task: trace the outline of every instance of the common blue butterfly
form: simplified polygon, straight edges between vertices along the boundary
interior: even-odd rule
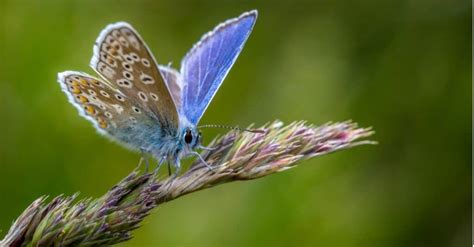
[[[168,66],[159,66],[146,44],[130,24],[123,22],[108,25],[100,34],[94,46],[94,52],[90,65],[100,75],[100,79],[81,72],[67,71],[58,74],[58,81],[71,102],[79,111],[82,116],[91,121],[99,132],[131,149],[148,153],[158,160],[159,165],[166,161],[175,165],[177,174],[180,168],[180,159],[190,155],[200,155],[194,150],[201,147],[201,135],[196,126],[238,56],[251,32],[257,17],[257,10],[252,10],[220,24],[201,38],[186,55],[182,61],[180,72]]]

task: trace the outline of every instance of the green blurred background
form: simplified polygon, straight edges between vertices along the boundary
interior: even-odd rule
[[[259,18],[247,45],[200,123],[239,125],[260,124],[277,119],[287,122],[303,119],[315,124],[352,119],[362,126],[373,126],[377,133],[373,138],[379,141],[379,146],[365,146],[306,161],[296,169],[254,181],[229,184],[186,196],[162,206],[146,219],[142,228],[134,232],[135,238],[120,246],[467,246],[471,244],[471,33],[471,3],[467,1],[374,0],[370,1],[106,1],[0,1],[0,130],[0,226],[2,237],[12,222],[32,200],[44,194],[52,196],[80,191],[82,196],[99,196],[134,168],[140,157],[98,135],[67,101],[56,82],[57,71],[76,70],[94,73],[88,66],[94,42],[101,29],[109,23],[122,20],[132,23],[145,39],[160,63],[178,66],[181,58],[199,37],[220,22],[254,8],[259,10]],[[206,142],[225,130],[206,130],[204,136]]]

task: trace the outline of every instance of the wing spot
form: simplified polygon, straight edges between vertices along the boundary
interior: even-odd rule
[[[150,76],[142,72],[140,75],[140,79],[143,83],[148,85],[150,84],[154,84],[154,79]]]
[[[112,33],[111,33],[114,38],[119,38],[121,36],[119,31],[117,30],[113,30]]]
[[[131,80],[133,80],[134,79],[132,73],[131,73],[128,71],[123,71],[123,76],[128,79]]]
[[[77,82],[73,81],[72,79],[68,78],[66,81],[67,84],[70,85],[77,86],[78,85]]]
[[[100,62],[99,61],[98,66],[99,71],[103,72],[106,68],[107,67],[104,63]]]
[[[106,62],[106,63],[112,67],[117,67],[117,63],[115,59],[107,54],[108,53],[102,52],[101,53],[101,60]]]
[[[117,67],[117,62],[113,59],[109,57],[107,60],[107,64],[108,64],[113,67]]]
[[[106,111],[104,114],[106,117],[110,119],[114,117],[113,116],[110,112]]]
[[[138,91],[138,95],[141,100],[145,102],[149,101],[148,100],[148,97],[147,96],[144,92],[140,91],[139,93]]]
[[[78,82],[71,79],[67,79],[66,81],[66,85],[67,84],[70,86],[75,86],[75,87],[79,86],[79,83],[76,83]]]
[[[88,89],[89,94],[95,96],[97,95],[96,92],[91,89]]]
[[[132,88],[133,85],[132,84],[129,80],[125,79],[119,79],[117,82],[117,83],[120,87],[131,88]]]
[[[101,60],[106,61],[108,58],[108,54],[104,52],[102,52],[100,53],[101,59]]]
[[[119,115],[120,114],[124,111],[122,110],[124,110],[123,107],[117,104],[113,104],[115,105],[112,105]]]
[[[100,109],[105,110],[106,110],[106,106],[102,104],[100,104],[98,105]]]
[[[130,118],[129,116],[129,120],[133,123],[131,124],[136,124],[137,123],[137,119],[135,117],[131,116]]]
[[[148,59],[144,58],[141,59],[142,64],[146,67],[150,67],[150,61],[149,63]]]
[[[129,63],[123,62],[122,65],[125,70],[132,72],[133,70],[133,69]]]
[[[81,93],[81,91],[79,87],[77,86],[70,86],[70,88],[69,86],[70,90],[73,94],[77,94]]]
[[[105,87],[101,84],[102,83],[96,80],[92,80],[92,84],[96,85],[96,86],[104,88],[102,87]]]
[[[119,54],[117,49],[113,48],[111,48],[110,53],[111,55],[117,57]]]
[[[139,42],[135,37],[136,36],[129,36],[129,41],[130,43],[136,50],[140,50],[141,48],[141,46]]]
[[[128,41],[122,36],[119,38],[119,41],[123,46],[128,47],[129,45]]]
[[[90,83],[86,80],[82,78],[80,78],[79,81],[81,85],[86,86],[90,86]]]
[[[102,122],[101,123],[100,121],[99,126],[104,129],[108,127],[107,123],[104,121]]]
[[[94,107],[90,105],[86,105],[85,107],[84,105],[84,110],[90,115],[95,115],[96,113],[96,111]]]
[[[122,31],[121,32],[125,35],[129,37],[134,35],[132,33],[129,29],[124,28],[120,30]]]
[[[103,62],[99,62],[98,66],[99,70],[99,72],[102,72],[105,77],[108,78],[113,78],[115,74],[115,71],[104,63]]]
[[[99,91],[101,95],[107,98],[111,97],[110,96],[108,93],[102,90]]]
[[[105,43],[102,47],[102,50],[106,52],[109,52],[112,47],[111,48],[110,44]]]
[[[114,41],[114,38],[113,37],[109,35],[108,37],[107,35],[106,42],[110,44]]]
[[[129,54],[134,61],[136,62],[140,61],[140,59],[138,55],[136,53],[133,52],[129,53]]]
[[[102,119],[104,118],[98,117],[97,120],[99,124],[100,127],[104,129],[107,128],[108,125],[107,124],[106,120]]]
[[[115,98],[120,101],[124,102],[125,100],[125,99],[122,95],[118,94],[115,94]]]
[[[76,98],[80,103],[84,104],[89,102],[89,100],[87,99],[88,98],[82,95],[77,95]]]
[[[127,54],[122,57],[124,57],[127,62],[128,60],[128,62],[133,64],[135,62],[133,58],[128,54]]]
[[[112,47],[113,48],[118,51],[122,50],[121,49],[121,46],[119,42],[116,40],[115,40],[111,43]]]
[[[151,98],[155,101],[158,101],[159,99],[159,97],[154,93],[150,93]]]
[[[138,107],[134,106],[132,108],[134,112],[139,113],[141,113],[141,111]]]

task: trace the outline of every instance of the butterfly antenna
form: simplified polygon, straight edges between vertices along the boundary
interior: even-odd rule
[[[212,124],[214,125],[202,125],[197,127],[200,128],[219,128],[235,130],[248,132],[253,133],[267,133],[263,130],[253,129],[241,128],[237,126],[230,126],[220,125],[216,125]]]

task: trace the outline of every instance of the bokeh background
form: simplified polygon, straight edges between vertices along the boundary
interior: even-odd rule
[[[238,125],[261,124],[278,118],[286,122],[303,119],[315,124],[352,119],[362,126],[373,126],[379,146],[365,146],[306,161],[296,169],[254,181],[229,184],[189,195],[162,206],[144,221],[143,227],[134,232],[135,238],[121,246],[465,246],[471,245],[471,93],[471,5],[470,1],[376,0],[351,1],[105,1],[0,0],[0,216],[0,235],[4,235],[12,222],[32,200],[44,194],[52,196],[80,191],[82,196],[100,196],[135,167],[140,157],[98,135],[87,121],[79,117],[56,83],[57,71],[76,70],[94,73],[88,66],[94,42],[101,29],[109,23],[122,20],[132,23],[145,39],[160,63],[178,66],[181,58],[199,37],[220,22],[251,9],[259,9],[259,19],[245,48],[205,115],[201,123]],[[205,130],[204,137],[207,141],[225,130]]]

